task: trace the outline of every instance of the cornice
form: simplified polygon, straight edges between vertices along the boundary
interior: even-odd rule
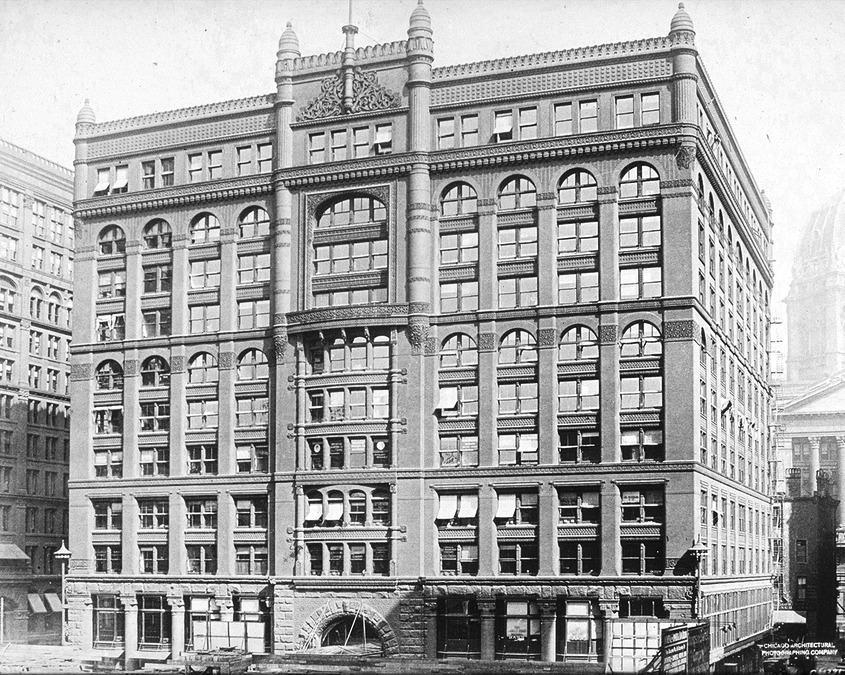
[[[657,37],[639,40],[604,44],[571,49],[533,54],[440,67],[432,69],[432,80],[435,84],[452,80],[503,73],[511,74],[519,70],[556,67],[568,63],[593,62],[600,59],[619,58],[629,58],[634,55],[664,52],[668,53],[672,45],[669,37]]]
[[[234,179],[185,185],[135,193],[125,193],[120,195],[82,200],[75,202],[74,217],[82,219],[125,214],[220,201],[270,194],[273,188],[268,175],[259,175]]]

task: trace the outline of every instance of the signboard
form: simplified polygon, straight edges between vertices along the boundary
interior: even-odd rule
[[[666,628],[662,631],[662,664],[661,673],[687,673],[691,675],[706,675],[709,671],[709,623],[704,623],[677,626]]]

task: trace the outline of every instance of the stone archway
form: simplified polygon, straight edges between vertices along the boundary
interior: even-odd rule
[[[371,625],[380,641],[385,656],[394,656],[399,654],[399,644],[395,633],[385,618],[378,612],[368,605],[360,601],[342,600],[335,600],[325,604],[310,615],[302,625],[297,642],[296,650],[305,650],[319,645],[324,632],[343,618],[358,615]]]

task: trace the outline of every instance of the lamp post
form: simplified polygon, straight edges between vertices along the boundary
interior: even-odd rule
[[[66,547],[63,539],[62,544],[60,548],[53,553],[56,560],[60,561],[61,565],[61,588],[62,610],[61,635],[61,645],[65,646],[67,642],[66,629],[66,611],[67,607],[66,600],[66,577],[67,563],[71,557],[71,553]]]
[[[692,617],[697,620],[699,617],[701,569],[702,564],[708,552],[707,546],[702,543],[699,538],[689,551],[693,558],[696,566]]]

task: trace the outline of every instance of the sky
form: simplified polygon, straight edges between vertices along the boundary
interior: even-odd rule
[[[342,49],[341,27],[349,20],[349,0],[0,0],[0,137],[67,166],[72,167],[74,120],[86,97],[90,100],[99,122],[165,110],[274,92],[275,51],[286,21],[292,21],[304,56]],[[787,292],[793,253],[812,212],[845,187],[845,143],[842,120],[845,96],[845,0],[689,0],[684,4],[695,25],[697,46],[755,179],[774,204],[776,300]],[[424,0],[433,22],[436,66],[666,35],[677,4],[671,0]],[[353,23],[359,27],[356,46],[404,39],[415,0],[353,0]]]

